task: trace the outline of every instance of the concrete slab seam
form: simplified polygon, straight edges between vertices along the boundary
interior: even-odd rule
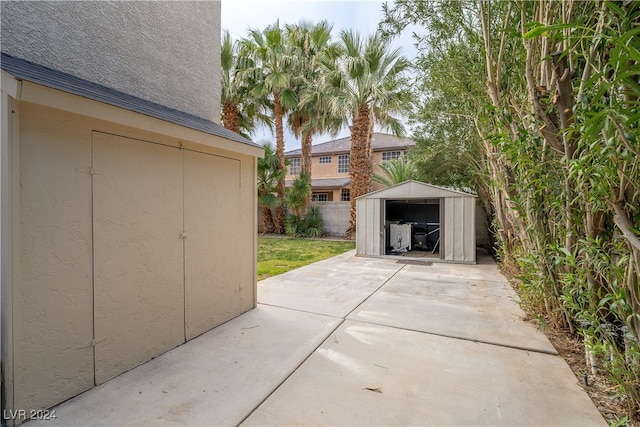
[[[268,399],[304,364],[336,331],[345,321],[348,316],[350,315],[377,292],[405,267],[404,266],[397,270],[355,307],[344,317],[341,318],[320,313],[316,313],[304,310],[277,306],[269,304],[259,303],[260,305],[264,305],[312,314],[321,315],[335,318],[340,320],[332,330],[327,334],[326,338],[321,341],[281,382],[261,401],[238,423],[238,426],[243,424],[264,402]]]
[[[402,327],[389,325],[352,318],[348,318],[347,320],[360,323],[386,327],[413,332],[436,336],[446,338],[495,346],[530,352],[556,356],[558,356],[557,351],[548,351],[541,349],[536,349],[527,347],[511,345],[501,343],[482,340],[469,338],[463,336],[459,336],[426,331]]]
[[[340,319],[344,320],[345,318],[346,317],[335,316],[324,313],[312,311],[296,308],[289,307],[266,303],[264,303],[258,302],[257,305],[267,306],[282,309],[293,311],[310,314],[324,316],[336,319]]]
[[[336,325],[318,345],[314,348],[312,350],[281,382],[277,384],[278,385],[248,413],[237,425],[238,426],[242,425],[256,410],[278,390],[304,363],[326,342],[328,338],[334,334],[339,327],[344,323],[346,319],[342,318]],[[306,312],[301,310],[300,310],[290,309],[295,311]],[[327,317],[333,317],[332,315]]]
[[[365,303],[375,294],[383,287],[389,282],[401,271],[407,266],[403,265],[402,267],[397,270],[389,277],[368,296],[363,300],[355,307],[348,313],[346,315],[344,318],[345,319],[349,317],[352,314],[360,307]]]

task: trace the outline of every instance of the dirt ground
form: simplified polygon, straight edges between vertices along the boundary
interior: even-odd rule
[[[617,386],[607,380],[604,374],[595,376],[588,372],[585,357],[584,346],[581,339],[570,335],[569,331],[548,329],[545,333],[562,358],[563,357],[574,373],[578,381],[588,394],[600,412],[610,425],[617,425],[617,421],[622,419],[628,415],[626,402],[624,397],[619,394]],[[635,420],[629,420],[626,425],[632,427],[640,427],[640,419],[637,415]],[[585,373],[586,374],[586,385],[585,382]]]

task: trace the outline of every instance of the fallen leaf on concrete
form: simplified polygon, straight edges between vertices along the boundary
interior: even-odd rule
[[[382,387],[366,387],[362,389],[378,393],[383,393],[382,391]]]

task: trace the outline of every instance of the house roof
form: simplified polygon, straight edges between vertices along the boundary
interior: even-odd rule
[[[372,192],[359,197],[357,199],[397,199],[435,198],[448,197],[476,197],[475,195],[430,184],[411,180]]]
[[[380,133],[373,133],[372,146],[373,151],[380,151],[394,149],[405,149],[416,144],[411,138],[399,138],[392,135]],[[351,144],[349,135],[346,137],[314,145],[312,149],[313,156],[326,155],[331,155],[349,153]],[[286,158],[301,156],[301,148],[284,153]]]
[[[344,188],[350,184],[350,178],[328,178],[326,179],[311,179],[311,185],[313,190],[325,189],[329,189]],[[288,188],[293,182],[293,180],[288,180],[284,183]]]
[[[2,69],[20,80],[24,80],[118,107],[203,132],[240,143],[258,147],[259,145],[231,131],[212,121],[136,97],[84,79],[28,61],[2,53],[0,65]]]

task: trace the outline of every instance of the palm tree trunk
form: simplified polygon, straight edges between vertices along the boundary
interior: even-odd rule
[[[283,110],[279,93],[275,91],[274,96],[274,113],[276,132],[276,155],[278,159],[278,170],[285,170],[284,146],[285,144],[284,138],[283,123]],[[278,234],[283,234],[286,214],[284,203],[282,203],[276,208],[274,224],[274,232]],[[277,189],[277,194],[279,199],[285,201],[285,184],[284,173],[283,176],[278,182]]]
[[[311,167],[312,145],[312,138],[313,136],[311,132],[303,135],[301,143],[301,172],[307,172],[311,175]]]
[[[237,105],[232,102],[228,101],[223,104],[222,109],[222,121],[225,128],[232,131],[236,133],[240,133],[239,114]]]
[[[303,135],[301,147],[301,173],[307,173],[311,176],[312,147],[312,132]],[[309,193],[304,207],[304,211],[306,214],[309,204],[310,206],[312,193],[310,191]]]
[[[351,188],[350,209],[350,224],[346,233],[348,238],[353,238],[356,230],[356,198],[361,196],[370,192],[372,188],[372,183],[373,167],[369,151],[370,111],[368,104],[361,104],[354,116],[351,132],[350,163],[350,184]]]
[[[262,209],[262,217],[263,233],[272,233],[273,231],[273,221],[271,209],[267,206],[263,206]]]
[[[374,122],[372,118],[370,121],[369,119],[369,128],[367,138],[367,152],[369,157],[372,164],[373,166],[373,153],[372,140],[373,138]]]

